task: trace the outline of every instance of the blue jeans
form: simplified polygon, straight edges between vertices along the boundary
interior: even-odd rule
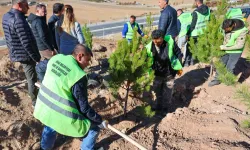
[[[95,143],[99,133],[100,129],[97,125],[94,125],[92,124],[89,131],[85,137],[83,139],[80,149],[83,150],[93,150],[94,148]],[[53,149],[56,138],[57,132],[51,128],[47,126],[45,126],[42,135],[41,144],[41,148],[44,150],[49,150]]]
[[[47,59],[44,60],[40,62],[36,65],[36,70],[39,81],[42,82],[46,72],[47,66],[49,60]]]

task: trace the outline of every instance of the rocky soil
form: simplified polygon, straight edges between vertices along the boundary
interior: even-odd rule
[[[105,85],[99,85],[89,90],[89,102],[104,118],[109,120],[111,125],[125,133],[150,150],[156,149],[159,150],[167,150],[171,149],[178,150],[244,150],[250,149],[250,130],[242,128],[240,125],[243,120],[250,118],[250,116],[246,106],[234,97],[235,88],[223,85],[219,85],[211,88],[207,86],[207,72],[210,68],[195,66],[184,68],[184,74],[176,80],[174,99],[170,111],[166,116],[158,115],[152,118],[147,118],[139,114],[136,110],[136,106],[141,105],[142,101],[150,103],[152,98],[148,92],[141,96],[135,97],[130,95],[128,105],[129,103],[127,119],[123,117],[121,105],[124,101],[115,100],[110,94]],[[40,138],[43,127],[41,123],[32,117],[33,109],[30,99],[27,93],[27,86],[22,68],[19,63],[11,63],[6,54],[6,50],[1,50],[0,65],[0,149],[13,150],[19,150],[39,149]],[[95,39],[93,48],[94,54],[91,67],[88,68],[88,72],[92,74],[98,74],[94,78],[100,81],[107,76],[107,59],[116,47],[116,41]],[[102,147],[106,150],[136,150],[134,146],[109,130],[103,130],[98,137],[97,147]],[[67,137],[59,135],[58,136],[54,149],[69,150],[78,150],[81,142],[80,139]],[[120,94],[124,97],[124,91],[120,90]],[[250,84],[249,79],[245,83]]]

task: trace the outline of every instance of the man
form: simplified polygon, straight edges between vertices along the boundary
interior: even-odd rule
[[[144,34],[141,30],[138,24],[137,22],[136,24],[136,18],[133,14],[130,18],[130,21],[124,24],[124,26],[122,32],[122,37],[125,38],[130,42],[132,40],[134,32],[134,28],[136,27],[138,29],[136,29],[139,34],[140,34],[143,38]]]
[[[170,35],[165,36],[165,33],[161,30],[154,30],[152,33],[152,37],[153,41],[150,42],[146,47],[148,56],[153,58],[152,67],[154,71],[155,75],[155,79],[153,85],[153,89],[156,95],[156,103],[152,108],[153,110],[162,111],[167,111],[168,107],[167,105],[171,103],[174,84],[174,79],[177,73],[180,75],[182,70],[182,63],[181,65],[182,54],[179,48],[173,39]]]
[[[99,132],[100,128],[107,128],[107,121],[103,121],[101,116],[94,111],[91,107],[88,102],[87,85],[87,74],[82,70],[88,66],[92,56],[90,49],[84,45],[78,44],[73,51],[72,55],[67,55],[59,54],[51,58],[48,64],[46,73],[43,81],[40,88],[34,112],[34,117],[41,121],[45,126],[42,134],[41,143],[41,149],[52,149],[54,145],[56,138],[56,134],[59,133],[63,135],[74,137],[84,137],[83,141],[81,145],[81,150],[93,150],[95,142]]]
[[[177,10],[178,22],[177,22],[179,34],[178,35],[178,44],[179,48],[183,49],[183,56],[185,60],[186,55],[187,39],[187,33],[189,29],[190,25],[192,21],[192,14],[187,12],[184,13],[182,9],[179,9]]]
[[[229,8],[228,13],[227,11],[226,18],[229,19],[239,19],[241,20],[246,21],[250,13],[250,8],[242,8],[244,9],[238,8]],[[243,18],[243,14],[245,14],[245,15]]]
[[[192,14],[192,20],[189,31],[188,31],[187,35],[191,36],[194,40],[196,43],[197,41],[199,36],[203,34],[203,30],[204,28],[205,30],[207,21],[209,21],[210,15],[210,10],[207,6],[203,4],[203,0],[195,0],[195,4],[197,7]],[[188,48],[186,55],[185,64],[185,66],[193,65],[194,63],[194,59],[192,58],[192,54]]]
[[[42,60],[37,66],[36,69],[38,76],[39,80],[42,81],[45,74],[46,68],[48,61],[55,53],[54,49],[52,45],[53,42],[51,36],[48,26],[46,22],[46,17],[47,13],[46,6],[42,4],[38,4],[36,7],[36,14],[31,13],[27,19],[31,26],[32,31],[35,37],[38,48],[39,51],[42,57],[43,62]]]
[[[58,48],[56,43],[55,34],[55,25],[58,20],[62,20],[63,16],[64,9],[63,11],[63,9],[64,5],[60,3],[55,3],[53,6],[53,15],[49,18],[48,22],[48,26],[51,33],[53,40],[52,38],[53,42],[53,48],[57,50],[58,52]]]
[[[226,14],[226,19],[238,19],[243,20],[243,16],[241,8],[229,8],[228,12]]]
[[[226,53],[221,59],[221,61],[225,64],[228,71],[232,73],[234,73],[234,69],[236,64],[241,56],[244,49],[246,38],[246,34],[248,33],[248,29],[246,28],[244,23],[242,20],[236,19],[226,19],[223,23],[222,27],[225,32],[224,40],[223,45],[220,46],[220,49]],[[218,72],[217,72],[215,77],[209,84],[210,87],[216,85],[220,84],[220,82],[218,78]]]
[[[20,62],[24,70],[25,74],[28,84],[28,92],[30,97],[31,97],[33,104],[34,105],[36,99],[37,91],[36,87],[35,86],[35,82],[37,82],[37,77],[35,69],[36,63],[38,63],[39,62],[41,57],[38,50],[35,39],[29,26],[28,22],[26,21],[25,14],[27,14],[29,8],[27,0],[12,0],[12,5],[13,3],[12,9],[3,16],[2,23],[7,45],[9,50],[9,54],[11,61],[18,62]]]
[[[175,9],[168,4],[169,2],[169,0],[159,0],[159,7],[162,9],[161,14],[159,20],[158,29],[162,30],[163,31],[165,35],[171,35],[174,40],[177,35],[178,35],[177,24],[177,13]]]

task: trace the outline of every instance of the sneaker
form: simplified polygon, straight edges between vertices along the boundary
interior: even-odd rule
[[[218,80],[211,80],[213,81],[209,82],[208,86],[211,87],[217,85],[221,84],[220,83],[220,81]]]

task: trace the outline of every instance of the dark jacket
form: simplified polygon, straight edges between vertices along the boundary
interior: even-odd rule
[[[160,48],[160,53],[157,52],[156,48],[154,43],[152,43],[152,54],[153,52],[154,62],[152,68],[155,72],[156,77],[157,76],[164,77],[175,77],[177,71],[173,70],[171,66],[171,63],[169,59],[168,52],[168,46],[166,41],[165,40]],[[175,41],[173,51],[174,55],[181,60],[183,55],[182,54],[180,49],[177,45]]]
[[[52,36],[53,43],[53,47],[57,50],[58,50],[58,47],[56,43],[55,32],[55,24],[59,19],[60,21],[60,18],[54,14],[49,18],[48,23],[48,25],[50,32]]]
[[[161,11],[161,16],[160,14],[158,29],[159,29],[164,31],[165,35],[171,35],[172,37],[176,37],[178,35],[177,24],[177,13],[175,9],[169,5],[166,8]]]
[[[204,5],[202,5],[196,9],[194,11],[192,14],[192,21],[188,32],[187,35],[190,35],[191,33],[195,28],[197,21],[197,17],[198,19],[197,14],[195,11],[196,11],[202,14],[203,15],[205,15],[209,13],[209,9],[208,6],[207,6],[203,4]]]
[[[36,43],[36,41],[27,21],[26,20],[25,15],[21,12],[17,10],[12,8],[10,11],[3,15],[2,24],[5,36],[7,45],[9,50],[9,54],[11,61],[19,62],[28,61],[32,61],[39,62],[41,57],[40,56]]]
[[[36,15],[32,13],[31,13],[27,19],[31,26],[32,31],[36,39],[37,44],[39,51],[48,50],[48,49],[52,51],[54,50],[52,44],[52,38],[47,24],[46,23],[46,17],[41,17]]]
[[[94,124],[98,125],[102,123],[102,117],[97,113],[95,111],[89,104],[88,102],[87,85],[87,76],[84,76],[83,78],[78,81],[78,82],[74,84],[72,88],[72,92],[73,98],[74,98],[81,113],[93,123],[96,123]]]

